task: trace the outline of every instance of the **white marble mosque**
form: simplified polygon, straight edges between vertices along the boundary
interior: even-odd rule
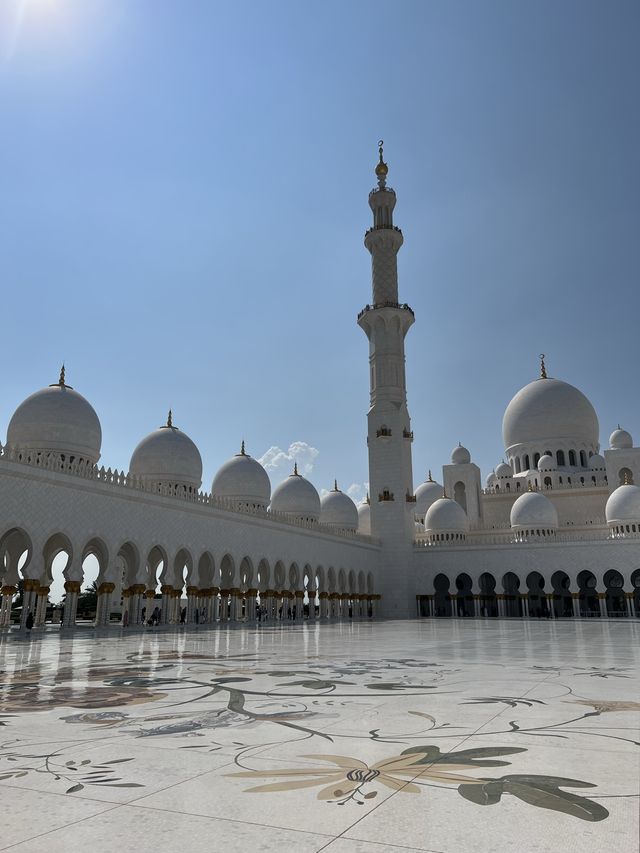
[[[638,853],[640,793],[640,486],[640,451],[627,431],[617,426],[601,453],[599,420],[585,394],[550,375],[543,356],[538,377],[524,386],[507,405],[503,423],[504,457],[484,481],[467,448],[457,444],[439,476],[413,486],[411,426],[406,397],[404,339],[415,318],[412,310],[399,300],[395,258],[404,238],[392,219],[396,200],[380,145],[376,187],[368,197],[374,220],[364,239],[372,259],[373,297],[357,318],[369,341],[371,407],[367,413],[370,498],[358,507],[337,486],[324,497],[296,470],[273,490],[265,470],[242,444],[203,491],[201,453],[170,416],[135,447],[127,472],[103,466],[99,415],[61,371],[57,382],[29,396],[15,411],[0,450],[0,794],[5,810],[0,849],[18,853],[105,853],[126,848],[142,853],[293,850],[303,853]],[[77,610],[90,556],[99,565],[96,612],[89,621]],[[53,575],[63,567],[65,611],[60,625],[49,603]]]
[[[640,459],[630,433],[619,426],[612,431],[608,448],[601,454],[599,418],[586,396],[569,383],[549,376],[542,356],[539,377],[525,385],[508,404],[503,419],[504,457],[484,481],[468,450],[459,444],[442,470],[442,484],[430,476],[415,488],[411,454],[414,437],[407,408],[404,339],[415,318],[411,307],[399,301],[396,259],[404,238],[393,217],[397,194],[387,184],[388,169],[380,147],[376,186],[368,196],[374,222],[364,238],[372,260],[372,301],[359,314],[358,323],[369,339],[370,408],[367,414],[370,496],[359,508],[337,486],[321,500],[316,487],[296,470],[272,491],[267,472],[242,448],[216,473],[210,491],[202,491],[202,461],[196,444],[173,423],[172,415],[133,449],[128,472],[105,468],[100,456],[102,432],[99,417],[87,399],[67,384],[64,367],[57,382],[29,396],[13,413],[0,454],[0,566],[3,599],[0,626],[9,626],[12,600],[22,580],[24,588],[23,629],[31,612],[37,629],[45,623],[54,561],[63,555],[65,587],[64,627],[73,628],[88,555],[99,561],[96,625],[103,626],[115,611],[133,626],[157,604],[163,625],[177,622],[186,597],[186,622],[254,621],[257,613],[276,618],[282,607],[308,619],[442,617],[636,617],[640,608]]]

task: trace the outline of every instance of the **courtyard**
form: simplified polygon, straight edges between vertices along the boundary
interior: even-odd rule
[[[520,851],[540,853],[636,851],[638,842],[640,697],[637,675],[640,622],[611,620],[569,621],[425,620],[418,622],[366,622],[135,632],[77,632],[71,639],[49,630],[29,641],[9,635],[0,642],[2,681],[0,784],[6,814],[0,848],[20,853],[137,850],[245,851],[289,850],[337,853]]]

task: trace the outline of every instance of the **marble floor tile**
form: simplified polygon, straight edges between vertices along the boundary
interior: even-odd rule
[[[53,794],[2,787],[0,795],[4,813],[3,827],[0,837],[0,850],[51,831],[92,817],[113,807],[109,804],[105,804]]]
[[[101,821],[99,816],[73,824],[68,830],[57,830],[11,847],[11,853],[83,853],[90,849],[94,853],[111,853],[115,850],[132,851],[136,853],[162,853],[184,849],[192,853],[211,853],[218,850],[230,853],[264,853],[293,850],[303,853],[317,853],[331,838],[306,832],[285,830],[230,820],[218,820],[190,815],[149,810],[140,810],[130,806],[120,806],[106,813]]]
[[[190,851],[209,850],[213,832],[222,850],[328,850],[340,853],[419,851],[435,853],[602,853],[606,850],[629,853],[637,836],[640,723],[640,622],[570,621],[427,620],[421,622],[329,624],[116,633],[97,637],[86,631],[68,639],[48,631],[28,643],[11,635],[0,638],[0,794],[10,803],[7,837],[18,853],[99,848],[102,838],[137,851],[173,849],[188,840]],[[39,797],[44,799],[27,838],[21,816]]]

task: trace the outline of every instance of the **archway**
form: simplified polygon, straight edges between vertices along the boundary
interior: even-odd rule
[[[540,618],[547,615],[547,605],[544,590],[545,582],[543,577],[538,571],[533,571],[528,575],[526,580],[527,586],[528,604],[530,616]]]
[[[633,611],[636,616],[640,616],[640,568],[633,571],[630,577],[633,595],[632,599],[633,607]]]
[[[522,617],[522,604],[519,592],[520,580],[514,572],[509,571],[502,577],[503,597],[503,615],[506,617]]]
[[[15,617],[18,618],[23,604],[25,595],[24,591],[23,572],[29,566],[33,553],[33,546],[30,538],[26,532],[19,528],[10,528],[0,538],[0,568],[2,584],[2,603],[0,607],[0,627],[8,627],[11,623],[12,608],[16,608]],[[31,591],[27,594],[31,599]]]
[[[496,584],[496,580],[492,574],[486,572],[481,574],[479,579],[480,595],[480,611],[482,616],[489,617],[495,617],[499,616],[497,597],[495,590]]]
[[[624,579],[621,573],[617,570],[611,569],[606,572],[603,579],[605,588],[607,615],[613,617],[627,617],[626,602],[623,589],[624,585]]]
[[[573,600],[570,588],[571,584],[569,576],[563,571],[556,571],[551,578],[551,582],[553,590],[553,601],[554,613],[556,617],[573,617]]]
[[[457,576],[455,583],[457,592],[456,608],[458,617],[471,617],[475,615],[474,601],[472,590],[472,579],[467,573],[462,573]]]
[[[449,590],[450,582],[448,577],[441,573],[434,578],[434,604],[435,616],[440,617],[450,617],[452,614],[452,606],[449,594]]]
[[[584,617],[599,617],[601,614],[596,590],[597,582],[594,574],[587,570],[583,570],[578,574],[577,579],[579,590],[580,615]]]

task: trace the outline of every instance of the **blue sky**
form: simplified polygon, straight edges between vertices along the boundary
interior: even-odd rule
[[[3,359],[0,430],[3,440],[12,411],[27,394],[55,380],[64,359],[69,383],[91,400],[102,421],[104,465],[126,469],[135,443],[174,412],[174,421],[197,442],[205,463],[204,488],[244,437],[254,457],[280,447],[275,481],[287,472],[294,442],[319,488],[363,483],[368,479],[365,437],[368,400],[367,340],[354,321],[370,297],[370,261],[361,239],[371,219],[366,197],[373,183],[377,140],[383,136],[405,242],[399,261],[401,298],[417,312],[407,343],[409,405],[413,420],[415,484],[445,463],[458,440],[467,445],[485,474],[502,458],[501,417],[511,396],[538,373],[538,353],[546,352],[549,373],[583,389],[599,413],[603,444],[618,420],[640,439],[640,398],[638,391],[640,116],[638,105],[640,6],[634,2],[323,2],[218,2],[206,0],[1,0],[0,5],[0,267]]]

